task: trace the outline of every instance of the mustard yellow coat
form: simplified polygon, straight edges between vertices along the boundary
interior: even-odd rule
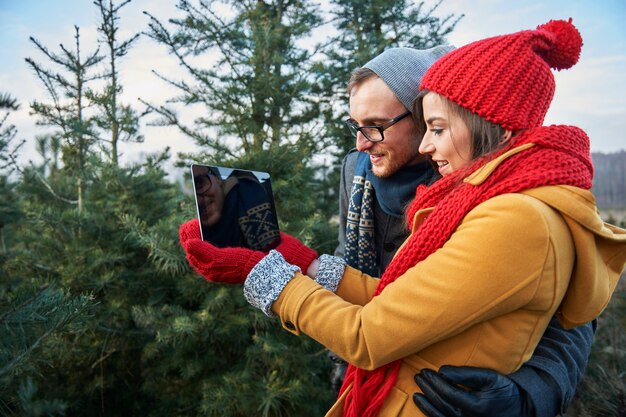
[[[306,276],[298,274],[290,281],[272,307],[272,311],[279,316],[284,328],[295,334],[305,333],[357,367],[370,370],[398,359],[402,360],[400,371],[394,388],[382,407],[379,416],[417,417],[422,415],[411,399],[417,388],[412,377],[424,367],[436,369],[445,364],[487,367],[507,374],[515,371],[528,360],[555,313],[569,327],[590,321],[605,308],[626,262],[626,231],[604,224],[598,216],[593,195],[588,191],[566,186],[551,186],[492,198],[469,212],[444,246],[401,276],[378,296],[371,298],[379,280],[347,267],[336,293],[328,291]],[[326,416],[341,416],[346,391]],[[431,210],[427,209],[417,212],[414,227],[418,226]]]

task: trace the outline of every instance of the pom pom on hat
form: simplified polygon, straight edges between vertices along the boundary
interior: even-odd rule
[[[497,124],[508,130],[515,131],[541,126],[553,97],[555,87],[555,83],[551,68],[558,70],[570,68],[578,62],[582,46],[582,36],[570,20],[553,20],[539,26],[534,30],[527,30],[480,40],[461,47],[447,54],[435,62],[424,75],[419,90],[430,90],[443,96],[489,121]]]
[[[543,57],[551,68],[558,70],[568,69],[577,63],[579,58],[582,47],[582,38],[580,33],[572,23],[571,17],[568,21],[560,20],[552,20],[544,24],[537,27],[537,31],[544,31],[550,33],[554,38],[552,47],[548,50],[544,52]]]

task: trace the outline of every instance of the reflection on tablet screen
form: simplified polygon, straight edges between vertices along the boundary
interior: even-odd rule
[[[280,237],[277,218],[269,173],[197,164],[192,164],[191,167],[196,205],[201,231],[202,239],[220,247],[232,247],[239,246],[266,251],[276,246],[280,241]]]

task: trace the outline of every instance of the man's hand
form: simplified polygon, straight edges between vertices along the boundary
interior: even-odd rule
[[[415,381],[424,394],[414,393],[413,400],[423,413],[430,417],[533,417],[533,409],[523,392],[519,388],[515,382],[498,372],[487,369],[471,367],[458,367],[446,365],[440,368],[439,373],[429,369],[425,369],[415,375]]]

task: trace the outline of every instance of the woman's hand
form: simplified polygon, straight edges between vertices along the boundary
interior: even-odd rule
[[[239,247],[219,248],[211,244],[200,239],[199,225],[197,219],[194,219],[181,225],[179,232],[181,245],[184,249],[188,260],[191,266],[206,279],[211,282],[234,284],[243,284],[250,271],[266,254],[263,252]]]
[[[198,219],[193,219],[180,226],[179,232],[180,242],[185,251],[190,265],[208,281],[232,284],[243,284],[251,269],[268,253],[240,247],[219,248],[201,239]],[[303,271],[307,271],[308,267],[317,257],[317,253],[303,244],[297,239],[281,231],[281,243],[274,249],[280,252],[288,263],[298,266]]]

